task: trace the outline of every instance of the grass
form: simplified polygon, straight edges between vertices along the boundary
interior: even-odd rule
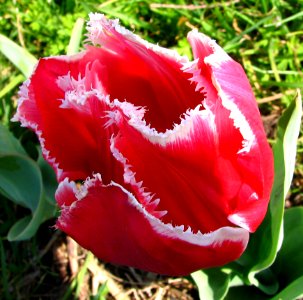
[[[98,11],[114,18],[120,18],[121,23],[146,39],[164,46],[176,49],[182,54],[191,56],[191,51],[186,39],[187,32],[193,28],[197,28],[217,41],[230,55],[244,66],[259,104],[269,138],[273,139],[277,120],[283,110],[296,95],[296,89],[303,89],[302,63],[303,59],[303,1],[265,0],[203,1],[175,1],[137,0],[129,1],[121,0],[96,1],[64,0],[8,1],[0,0],[0,32],[27,50],[37,58],[45,56],[62,54],[66,53],[74,23],[79,18],[87,19],[87,14],[91,11]],[[191,299],[197,297],[197,291],[189,280],[180,278],[176,279],[161,277],[131,269],[117,268],[96,262],[92,256],[77,246],[72,252],[64,235],[54,233],[52,226],[54,222],[50,221],[43,225],[36,236],[28,242],[9,243],[6,239],[7,232],[14,222],[28,213],[26,210],[13,204],[8,199],[0,197],[0,258],[1,264],[0,299],[118,299],[122,296],[134,299],[170,299],[176,298]],[[25,77],[0,53],[0,120],[19,138],[29,151],[36,141],[33,135],[9,121],[15,111],[18,87]],[[303,205],[303,139],[301,134],[298,143],[297,163],[292,187],[286,202],[286,206]],[[103,278],[96,278],[96,268],[103,274]],[[73,260],[67,257],[72,253],[76,254]]]

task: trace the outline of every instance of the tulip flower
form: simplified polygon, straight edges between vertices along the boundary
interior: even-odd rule
[[[89,44],[84,51],[76,55],[41,58],[32,75],[22,86],[15,120],[19,120],[23,126],[33,129],[39,138],[45,158],[55,169],[59,183],[55,198],[62,211],[56,225],[83,246],[105,261],[168,275],[184,275],[199,269],[223,265],[238,258],[246,248],[250,233],[255,231],[262,221],[266,213],[273,179],[273,160],[271,150],[267,142],[257,104],[247,78],[241,66],[235,62],[215,41],[193,29],[187,36],[193,51],[194,60],[180,56],[177,52],[151,44],[119,25],[119,20],[109,20],[102,14],[91,14],[87,27]]]

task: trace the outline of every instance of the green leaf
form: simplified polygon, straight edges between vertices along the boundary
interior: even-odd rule
[[[37,208],[42,191],[42,179],[40,171],[36,163],[31,159],[25,156],[18,154],[10,154],[6,155],[0,155],[0,191],[8,198],[18,204],[24,206],[28,208],[33,212]]]
[[[283,290],[278,294],[274,297],[270,299],[272,300],[276,300],[291,299],[297,299],[303,296],[303,276],[301,276],[289,285]]]
[[[31,74],[37,61],[37,59],[25,49],[21,47],[17,44],[5,36],[1,34],[0,35],[0,52],[10,60],[25,76],[25,77],[29,77]]]
[[[73,29],[72,30],[71,36],[68,47],[67,48],[67,55],[70,55],[78,53],[81,40],[82,36],[82,32],[84,24],[84,19],[82,18],[78,18],[74,25]]]
[[[275,273],[279,280],[281,287],[285,289],[284,293],[287,293],[287,290],[291,291],[294,287],[298,297],[303,291],[303,283],[300,289],[298,289],[296,284],[292,284],[298,279],[303,280],[303,238],[303,207],[294,207],[286,210],[284,220],[284,225],[285,237],[281,248],[274,263],[271,267],[272,272]],[[288,296],[287,299],[293,299],[293,297]],[[288,285],[294,285],[293,286],[288,288]]]
[[[202,300],[218,300],[223,299],[226,294],[228,290],[228,286],[230,281],[230,275],[225,273],[219,268],[212,268],[214,269],[201,270],[191,273],[192,278],[196,284],[199,292],[199,298]]]
[[[42,175],[43,185],[44,189],[44,193],[47,201],[51,203],[56,204],[55,197],[55,193],[58,186],[58,184],[55,173],[51,166],[46,162],[42,155],[41,150],[39,152],[38,164],[40,168]]]
[[[41,224],[45,221],[55,216],[57,210],[56,205],[51,203],[43,196],[40,199],[39,204],[37,208],[31,216],[27,216],[17,221],[10,229],[7,237],[9,241],[18,241],[25,240],[29,239],[34,236],[38,229]]]
[[[55,173],[42,157],[41,152],[37,163],[29,158],[19,142],[9,131],[6,127],[0,124],[0,193],[17,204],[21,205],[30,209],[32,214],[25,217],[17,221],[10,229],[8,235],[8,240],[13,241],[25,240],[31,238],[36,232],[41,224],[46,220],[55,216],[57,211],[57,208],[54,195],[58,184],[56,178]]]
[[[246,251],[237,262],[242,266],[242,272],[248,276],[248,282],[257,286],[265,292],[272,293],[272,286],[266,286],[256,279],[255,275],[262,270],[266,269],[272,264],[281,245],[283,238],[283,233],[282,222],[284,210],[284,201],[290,186],[294,169],[296,152],[297,140],[300,128],[302,113],[302,103],[299,91],[298,96],[288,107],[280,119],[278,124],[277,139],[273,148],[275,165],[275,174],[274,183],[269,206],[265,219],[259,228],[256,233],[252,234]]]
[[[0,99],[4,97],[4,96],[10,92],[17,86],[24,81],[25,77],[21,74],[20,74],[16,76],[11,75],[9,83],[1,90],[0,91]]]
[[[32,214],[25,217],[17,221],[10,229],[7,237],[9,241],[17,241],[29,239],[36,233],[40,225],[46,220],[55,216],[57,211],[57,207],[54,199],[54,195],[57,184],[55,177],[54,172],[41,157],[38,164],[31,159],[23,155],[17,154],[0,155],[0,192],[13,201],[18,204],[26,207],[30,209]],[[43,190],[42,181],[45,185],[45,193]],[[40,173],[39,165],[42,171]]]
[[[23,148],[20,143],[14,136],[8,129],[6,129],[8,128],[0,123],[0,155],[7,154],[26,154],[25,150]]]
[[[30,215],[27,216],[18,220],[10,229],[7,237],[9,241],[14,241],[16,240],[15,237],[18,237],[22,231],[24,231],[25,228],[27,228],[31,220],[32,219]],[[32,235],[31,234],[32,232],[33,236],[35,232],[34,230],[28,234]],[[33,227],[32,229],[34,229]]]
[[[256,288],[252,286],[237,286],[229,289],[228,293],[224,299],[225,300],[238,300],[242,299],[249,300],[266,300],[270,299],[269,297],[264,294],[259,290]],[[279,300],[285,300],[283,299],[285,298],[281,299]]]

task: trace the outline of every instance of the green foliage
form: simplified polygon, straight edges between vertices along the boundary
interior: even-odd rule
[[[258,272],[270,266],[274,260],[281,244],[283,238],[282,223],[284,208],[284,201],[290,186],[293,175],[297,146],[296,148],[302,116],[302,103],[300,93],[297,98],[293,101],[280,119],[278,124],[277,139],[273,148],[275,165],[275,173],[274,184],[268,211],[264,221],[255,234],[251,235],[250,241],[247,249],[239,261],[249,276],[249,282],[262,286],[262,284],[253,276]],[[263,290],[267,290],[265,285]]]
[[[214,268],[212,269],[196,271],[190,275],[196,284],[199,292],[200,299],[205,299],[205,300],[209,299],[218,300],[224,299],[224,298],[228,291],[231,279],[231,274],[226,273],[223,269],[219,268]]]
[[[26,153],[20,143],[11,133],[4,125],[0,124],[0,153],[3,154],[18,154],[25,155]]]
[[[67,54],[70,55],[75,54],[79,52],[79,48],[82,37],[82,32],[84,23],[84,19],[82,18],[78,18],[77,21],[76,21],[72,31],[70,41],[67,48]]]
[[[33,56],[25,49],[16,44],[6,37],[0,34],[0,51],[23,73],[25,77],[29,77],[33,70],[34,65],[37,61],[35,57]]]
[[[11,200],[20,205],[24,206],[28,208],[33,212],[37,207],[41,196],[42,184],[42,179],[38,167],[33,160],[25,156],[17,154],[8,154],[0,156],[0,189],[1,193]]]
[[[72,29],[75,22],[78,17],[86,17],[87,14],[78,12],[76,6],[71,6],[68,11],[64,9],[54,1],[36,0],[38,1],[23,0],[25,1],[2,1],[5,3],[1,4],[0,13],[1,16],[0,21],[0,27],[5,32],[10,34],[6,36],[14,41],[18,40],[20,44],[36,57],[51,55],[64,54],[69,41]],[[60,10],[64,11],[63,15]]]
[[[281,292],[272,299],[294,299],[303,296],[303,251],[302,253],[303,245],[303,239],[301,238],[303,235],[303,207],[295,207],[289,209],[285,212],[284,225],[284,229],[285,237],[281,248],[274,263],[270,268],[277,278],[278,278]]]
[[[8,233],[8,240],[13,241],[29,239],[36,233],[41,223],[55,216],[56,210],[56,206],[53,199],[55,190],[57,186],[53,172],[50,168],[45,166],[46,162],[44,162],[42,157],[39,158],[39,164],[29,157],[17,139],[8,131],[6,127],[0,124],[0,135],[1,139],[0,146],[0,194],[17,204],[29,209],[31,214],[19,219],[11,228]],[[43,181],[45,185],[44,188]]]
[[[66,300],[70,298],[71,294],[74,293],[75,297],[74,299],[78,299],[81,292],[81,289],[83,285],[84,280],[87,275],[88,271],[88,266],[94,263],[94,256],[90,251],[87,256],[81,269],[73,280],[71,284],[67,290],[66,291],[62,299],[62,300]],[[106,282],[104,284],[99,287],[97,294],[92,297],[92,300],[105,300],[108,293],[108,290]]]

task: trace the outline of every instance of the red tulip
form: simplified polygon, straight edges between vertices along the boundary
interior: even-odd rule
[[[119,25],[117,20],[107,20],[103,15],[91,14],[88,24],[88,37],[94,46],[87,46],[85,51],[77,55],[53,57],[41,59],[31,77],[21,88],[19,104],[15,119],[36,132],[40,140],[44,156],[55,169],[60,184],[55,197],[62,211],[56,226],[100,258],[113,263],[131,266],[159,273],[173,275],[183,275],[199,269],[222,265],[238,258],[246,248],[250,232],[254,232],[263,220],[267,209],[273,178],[273,162],[272,153],[266,139],[257,105],[247,78],[241,66],[230,58],[213,40],[195,30],[191,31],[188,36],[195,60],[191,62],[173,51],[148,43]]]

